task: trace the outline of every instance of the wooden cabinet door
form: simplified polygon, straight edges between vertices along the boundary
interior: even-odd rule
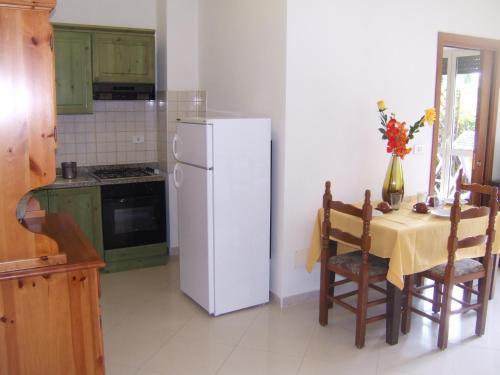
[[[92,38],[93,48],[93,74],[94,82],[125,83],[154,83],[155,79],[155,44],[153,35],[137,35],[130,33],[94,33]]]
[[[66,213],[70,214],[78,224],[83,231],[94,245],[99,255],[103,258],[102,221],[100,187],[89,187],[87,188],[80,188],[58,189],[49,190],[48,194],[49,206],[49,212]]]
[[[92,99],[91,34],[84,32],[60,30],[56,29],[55,34],[55,55],[56,77],[57,109],[58,114],[69,114],[92,113],[93,103]]]

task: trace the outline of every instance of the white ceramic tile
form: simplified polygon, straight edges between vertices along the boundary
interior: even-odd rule
[[[122,123],[126,121],[126,112],[116,112],[115,115],[115,122],[120,123]]]
[[[75,134],[73,133],[66,133],[65,135],[64,133],[64,138],[63,142],[68,143],[76,143],[75,136]]]
[[[107,152],[106,155],[106,160],[108,164],[115,164],[117,161],[117,153],[115,152]]]
[[[145,104],[145,111],[148,112],[152,112],[156,111],[156,101],[152,100],[150,101],[146,101]]]
[[[296,357],[277,354],[266,351],[256,350],[241,348],[236,348],[225,362],[222,367],[217,373],[217,375],[252,375],[256,374],[263,375],[283,375],[296,374],[302,361],[302,357]]]
[[[105,122],[106,120],[106,113],[104,112],[98,112],[100,113],[96,113],[95,117],[95,121],[98,122]]]
[[[123,129],[128,132],[134,132],[136,128],[137,124],[137,123],[133,122],[135,123],[128,123],[124,124],[124,127],[122,124],[122,129]]]
[[[113,362],[109,361],[107,361],[105,366],[106,374],[109,375],[135,375],[138,373],[139,369],[134,367],[125,366],[121,364],[117,364]]]
[[[106,145],[108,145],[104,142],[100,142],[95,145],[97,145],[96,152],[100,153],[108,151],[107,150]]]
[[[102,165],[107,163],[107,156],[105,152],[98,152],[97,155],[97,164]]]
[[[117,154],[117,162],[119,163],[123,163],[127,161],[126,157],[126,153],[124,152],[122,152],[118,151]]]
[[[93,108],[94,112],[101,112],[105,111],[106,107],[106,102],[104,101],[94,101]]]
[[[87,153],[86,160],[86,164],[89,165],[96,165],[97,163],[97,154],[95,153]]]
[[[86,154],[87,150],[87,145],[84,143],[80,143],[82,144],[76,144],[76,153],[81,154]]]
[[[79,134],[81,133],[77,133],[76,135],[75,133],[75,143],[80,144],[85,144],[87,139],[86,140],[86,135],[85,133]]]
[[[135,106],[135,111],[138,112],[144,112],[145,110],[145,105],[144,101],[136,101],[134,102]]]
[[[218,343],[214,343],[203,339],[194,339],[177,335],[172,338],[166,345],[162,347],[158,353],[143,366],[144,369],[159,372],[163,374],[182,375],[197,375],[201,374],[208,375],[215,374],[233,350],[233,346]]]
[[[128,162],[135,162],[137,159],[136,152],[134,151],[127,151],[126,154],[126,158]]]
[[[127,112],[126,115],[125,121],[129,123],[131,122],[135,122],[136,119],[135,112]]]
[[[146,151],[146,161],[149,162],[157,162],[158,160],[158,156],[157,151]]]
[[[258,309],[249,309],[217,317],[203,316],[189,321],[177,334],[196,339],[202,339],[214,342],[224,343],[230,345],[235,345],[239,343],[245,333],[262,310]]]
[[[106,132],[106,122],[100,122],[96,123],[96,133],[102,133]]]

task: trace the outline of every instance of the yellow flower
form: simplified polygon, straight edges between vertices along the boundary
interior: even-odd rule
[[[384,111],[385,110],[386,110],[385,102],[382,100],[381,100],[377,102],[377,105],[380,112]]]
[[[435,108],[430,108],[425,111],[424,119],[424,123],[425,122],[430,125],[433,125],[436,119],[436,112]]]

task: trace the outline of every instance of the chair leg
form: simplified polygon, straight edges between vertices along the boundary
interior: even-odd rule
[[[446,349],[448,344],[449,320],[451,308],[451,299],[453,291],[453,283],[445,283],[443,287],[443,293],[441,310],[440,315],[439,328],[438,343],[438,347],[442,350]]]
[[[334,283],[336,274],[334,272],[330,272],[329,281],[330,285]],[[333,287],[329,287],[328,292],[329,296],[334,297],[334,289],[336,289],[332,286]],[[334,304],[332,300],[328,300],[328,307],[329,309],[333,308]]]
[[[492,272],[490,288],[489,299],[492,300],[494,296],[496,281],[495,283],[497,272],[498,274],[498,266],[499,268],[498,260],[499,256],[498,255],[494,255],[493,257],[493,261]]]
[[[363,348],[365,343],[366,329],[367,321],[366,323],[367,314],[368,292],[368,282],[367,278],[363,278],[360,282],[358,286],[357,310],[356,317],[357,315],[356,324],[356,333],[355,344],[359,349]]]
[[[325,326],[328,324],[328,301],[329,273],[327,269],[326,262],[322,261],[321,265],[320,286],[320,292],[319,321],[320,325]]]
[[[434,287],[432,310],[434,313],[438,313],[440,311],[442,298],[442,284],[438,282],[435,282]]]
[[[463,296],[463,301],[469,304],[471,303],[471,300],[472,294],[470,290],[464,289]],[[473,288],[473,281],[467,281],[469,282],[464,282],[464,285],[469,288]]]
[[[404,294],[405,292],[406,297],[404,301],[402,317],[401,330],[404,335],[410,332],[411,326],[411,312],[412,302],[413,298],[412,293],[414,289],[415,278],[414,275],[405,276],[405,289]]]
[[[424,278],[420,275],[416,275],[415,278],[415,282],[414,284],[418,287],[419,287],[424,285]]]
[[[488,301],[491,294],[491,289],[493,274],[497,272],[497,260],[493,256],[488,259],[486,257],[483,259],[486,267],[488,271],[485,277],[479,280],[479,288],[478,303],[480,303],[480,306],[477,312],[476,329],[476,335],[480,336],[484,334],[485,330],[486,321],[487,313]]]
[[[487,313],[487,308],[489,296],[488,285],[487,278],[483,278],[479,280],[479,292],[478,301],[481,305],[477,311],[476,327],[475,330],[476,335],[481,336],[485,333],[485,329]]]

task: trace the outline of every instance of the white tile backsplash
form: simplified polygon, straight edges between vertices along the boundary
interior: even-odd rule
[[[57,161],[58,165],[65,161],[75,161],[82,166],[109,164],[153,162],[158,162],[157,140],[158,122],[155,101],[94,101],[94,114],[80,115],[58,115],[58,138]],[[133,136],[143,136],[145,141],[138,144],[133,143]]]

